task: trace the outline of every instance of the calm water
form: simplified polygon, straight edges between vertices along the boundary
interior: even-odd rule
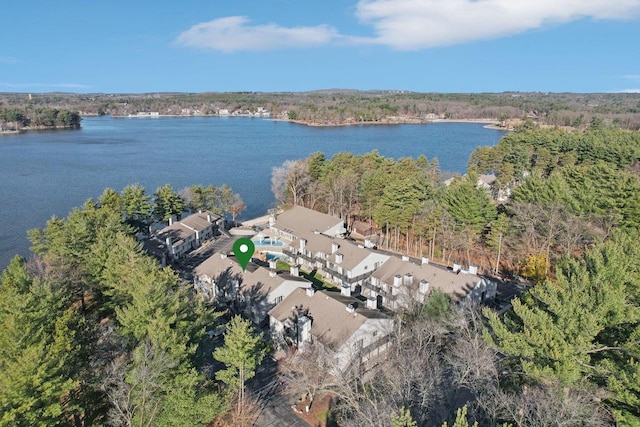
[[[81,205],[88,197],[98,197],[107,186],[121,191],[128,184],[140,182],[152,195],[158,186],[169,183],[177,190],[196,184],[221,186],[225,182],[242,196],[247,206],[240,219],[263,215],[275,203],[270,189],[271,168],[289,159],[303,158],[316,151],[323,151],[328,157],[343,150],[361,154],[376,149],[384,156],[396,158],[424,154],[430,159],[437,156],[443,171],[464,172],[469,155],[476,146],[496,144],[504,132],[485,129],[480,124],[446,123],[423,125],[360,126],[329,128],[316,128],[256,118],[188,118],[116,119],[109,117],[92,117],[83,119],[83,128],[77,131],[35,132],[0,137],[0,269],[4,268],[15,254],[28,255],[29,243],[25,235],[28,229],[42,227],[52,215],[66,216],[72,207]]]

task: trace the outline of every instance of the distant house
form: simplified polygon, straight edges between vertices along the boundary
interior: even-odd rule
[[[268,311],[299,287],[308,287],[312,284],[303,277],[299,277],[297,267],[293,266],[289,272],[279,272],[275,270],[275,263],[266,268],[250,262],[244,272],[235,256],[221,254],[214,254],[195,268],[194,287],[204,298],[211,301],[215,299],[223,304],[232,302],[239,297],[252,299],[246,315],[258,325],[266,319]]]
[[[365,238],[369,238],[377,233],[377,231],[375,227],[363,221],[356,220],[352,224],[352,231]]]
[[[385,350],[389,344],[389,339],[394,327],[394,320],[377,309],[366,307],[364,303],[357,299],[337,292],[315,291],[311,288],[301,289],[295,290],[269,312],[271,334],[275,341],[293,346],[303,351],[313,345],[319,345],[333,360],[336,370],[344,373],[353,369],[366,369],[369,362]]]
[[[479,176],[477,186],[486,190],[487,190],[493,199],[499,202],[504,202],[508,200],[511,194],[511,189],[507,187],[506,189],[500,188],[497,184],[497,176],[494,174],[483,174]]]
[[[222,222],[222,217],[207,211],[191,214],[185,218],[178,221],[170,220],[168,226],[159,230],[150,237],[145,243],[145,248],[153,255],[154,255],[165,262],[169,260],[179,260],[188,252],[201,246],[204,241],[213,238],[219,226]]]
[[[303,236],[316,232],[331,237],[343,236],[346,232],[345,224],[342,219],[300,206],[295,206],[281,213],[276,217],[274,214],[270,219],[270,227],[275,236],[292,241]]]
[[[478,178],[476,186],[477,188],[486,190],[489,195],[495,200],[499,202],[504,202],[508,200],[511,194],[511,188],[501,189],[497,184],[497,176],[492,173],[490,174],[481,174]],[[449,186],[458,179],[460,179],[459,175],[448,179],[443,182],[444,186]]]
[[[392,257],[379,268],[370,277],[363,285],[363,295],[377,299],[379,303],[393,310],[398,310],[410,308],[415,304],[422,304],[433,289],[438,289],[451,296],[455,302],[464,302],[481,303],[495,298],[497,289],[497,283],[487,278],[477,275],[477,268],[473,267],[463,271],[458,264],[454,264],[454,268],[450,269],[432,264],[424,258],[421,266],[405,258],[405,260],[396,257]]]
[[[481,174],[478,178],[477,187],[479,188],[483,188],[488,190],[492,189],[497,179],[496,175],[494,174]]]

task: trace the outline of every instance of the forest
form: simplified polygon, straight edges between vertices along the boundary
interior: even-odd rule
[[[78,112],[65,109],[40,107],[28,109],[4,109],[0,108],[0,124],[7,130],[20,130],[25,128],[32,129],[48,129],[63,128],[76,129],[80,127],[81,123],[81,118]]]
[[[495,147],[480,147],[471,155],[467,173],[443,184],[437,159],[385,158],[375,151],[361,156],[342,152],[328,159],[321,152],[274,167],[271,186],[280,204],[299,204],[342,217],[351,226],[356,221],[368,222],[380,231],[379,247],[430,258],[445,265],[454,261],[477,264],[484,273],[529,281],[530,290],[513,301],[513,308],[500,316],[490,308],[453,306],[445,294],[435,292],[414,311],[399,313],[391,347],[373,375],[333,376],[321,352],[288,358],[280,367],[292,380],[288,387],[276,389],[274,399],[292,400],[302,392],[331,393],[336,403],[320,422],[343,426],[542,426],[632,426],[640,424],[640,249],[637,244],[640,229],[640,134],[615,128],[595,118],[584,131],[546,130],[531,123],[504,137]],[[28,260],[17,256],[3,272],[0,281],[0,426],[100,425],[204,426],[251,425],[265,404],[251,381],[271,350],[268,337],[241,318],[214,303],[198,300],[191,284],[182,282],[176,272],[146,255],[135,238],[154,219],[163,220],[187,207],[212,209],[230,215],[244,203],[230,188],[198,185],[176,192],[167,184],[150,196],[139,184],[117,191],[110,189],[71,212],[66,219],[53,217],[44,228],[29,231],[33,254]],[[490,191],[478,185],[479,176],[490,172],[497,176]],[[212,347],[207,331],[225,326],[224,338]],[[498,190],[511,194],[505,202],[494,200]]]
[[[259,107],[268,110],[273,118],[317,125],[329,125],[375,123],[411,123],[439,119],[480,119],[497,121],[501,125],[509,128],[528,117],[543,126],[585,129],[594,117],[618,128],[636,130],[640,129],[640,95],[632,93],[602,93],[584,94],[529,92],[479,93],[424,93],[396,90],[363,91],[339,89],[304,92],[263,92],[104,94],[46,93],[40,94],[0,93],[0,109],[14,109],[27,110],[44,107],[80,111],[82,115],[104,115],[119,116],[154,111],[162,115],[216,115],[220,109],[255,112]]]

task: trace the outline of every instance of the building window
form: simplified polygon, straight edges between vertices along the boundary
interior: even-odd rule
[[[279,304],[283,299],[283,296],[279,296],[275,298],[275,304]]]

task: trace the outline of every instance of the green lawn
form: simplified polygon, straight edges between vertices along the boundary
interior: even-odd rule
[[[302,270],[300,270],[300,275],[313,283],[316,288],[334,291],[338,289],[337,286],[329,282],[323,280],[322,276],[318,272],[313,276],[310,275],[310,273]],[[284,261],[278,260],[276,266],[276,270],[290,271],[290,264]]]

